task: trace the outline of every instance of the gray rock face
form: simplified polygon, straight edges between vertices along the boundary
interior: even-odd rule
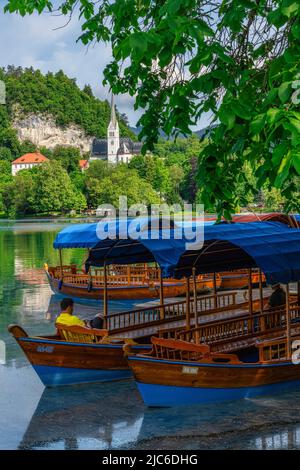
[[[70,125],[64,128],[57,126],[52,116],[48,115],[40,115],[32,114],[25,117],[20,117],[16,116],[13,121],[13,127],[17,130],[18,138],[22,141],[29,140],[39,147],[44,146],[50,149],[52,149],[58,146],[71,146],[79,148],[82,153],[90,151],[92,141],[94,137],[87,136],[83,130],[78,126],[74,124]]]

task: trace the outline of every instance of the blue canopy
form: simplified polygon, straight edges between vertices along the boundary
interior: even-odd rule
[[[186,245],[193,241],[184,235],[178,239],[178,229],[172,230],[170,238],[163,238],[167,235],[164,230],[158,230],[154,235],[157,239],[150,238],[124,239],[120,237],[114,240],[106,239],[98,242],[93,248],[87,261],[87,266],[101,266],[105,263],[131,264],[142,262],[156,261],[162,269],[164,276],[174,276],[180,278],[191,274],[194,267],[197,274],[234,269],[258,267],[264,272],[269,283],[280,282],[285,283],[300,280],[300,230],[290,228],[284,224],[277,222],[253,222],[248,224],[241,223],[204,226],[204,235],[203,246],[196,250]],[[119,235],[123,235],[121,230]]]
[[[149,226],[149,222],[147,218],[140,218],[136,225],[132,218],[125,219],[109,220],[104,222],[84,224],[71,224],[58,233],[54,241],[53,245],[55,249],[74,248],[92,248],[99,243],[100,240],[104,240],[107,238],[107,234],[109,233],[117,238],[127,238],[127,234],[130,233],[131,225],[134,224],[133,229],[137,228],[142,232],[148,232]],[[188,221],[183,221],[185,222],[175,220],[175,225],[180,231],[182,226],[187,227],[195,227],[196,223],[198,226],[200,222]],[[165,227],[167,223],[169,223],[168,219],[162,219],[152,218],[151,223],[159,229],[159,223],[163,223]],[[207,221],[204,225],[213,225],[215,221]]]
[[[54,241],[53,245],[55,249],[72,248],[91,248],[96,245],[99,241],[96,230],[98,224],[94,223],[89,224],[85,223],[86,224],[81,224],[71,225],[67,227],[58,233]]]

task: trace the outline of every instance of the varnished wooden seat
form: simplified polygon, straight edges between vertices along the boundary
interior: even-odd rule
[[[69,342],[90,343],[100,343],[104,337],[108,335],[108,331],[104,329],[91,329],[91,328],[74,325],[75,326],[69,326],[57,323],[56,324],[57,331],[61,339]]]
[[[201,361],[203,360],[214,363],[238,363],[240,362],[237,355],[233,354],[211,353],[209,344],[196,344],[180,340],[154,337],[151,339],[153,348],[150,354],[157,358],[178,360]]]

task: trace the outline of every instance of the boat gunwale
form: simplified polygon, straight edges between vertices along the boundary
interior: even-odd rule
[[[120,344],[96,343],[89,343],[71,342],[64,340],[44,338],[42,337],[31,337],[22,337],[14,338],[18,341],[36,343],[42,343],[51,345],[52,344],[72,346],[78,346],[102,348],[117,348],[122,349],[125,343]],[[152,346],[149,343],[149,348],[146,344],[142,345],[135,344],[137,345],[131,345],[132,349],[136,348],[141,349],[141,348],[148,349]]]
[[[265,362],[259,361],[255,363],[249,363],[243,362],[233,363],[227,362],[229,363],[198,362],[194,361],[181,361],[177,359],[174,360],[170,359],[157,358],[152,356],[147,356],[139,354],[134,355],[129,355],[126,357],[128,361],[133,361],[152,362],[169,364],[174,365],[185,365],[193,367],[203,367],[240,368],[255,368],[279,366],[296,365],[292,362],[288,360],[284,360],[276,361],[269,361]]]

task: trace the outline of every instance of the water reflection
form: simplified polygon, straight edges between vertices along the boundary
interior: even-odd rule
[[[280,431],[271,433],[267,433],[254,439],[253,443],[256,450],[273,450],[296,449],[300,449],[300,426],[294,426],[290,428],[285,428]]]
[[[121,448],[137,440],[143,419],[143,405],[132,382],[118,382],[120,383],[70,387],[66,387],[58,389],[45,389],[20,444],[18,449],[102,449]]]
[[[144,406],[132,381],[51,389],[45,389],[18,446],[19,449],[170,449],[294,449],[300,447],[300,425],[296,423],[294,416],[299,416],[300,406],[295,405],[291,414],[290,399],[300,399],[300,390],[293,394],[286,394],[275,398],[269,397],[231,402],[215,405],[184,407],[164,409],[149,409]]]

